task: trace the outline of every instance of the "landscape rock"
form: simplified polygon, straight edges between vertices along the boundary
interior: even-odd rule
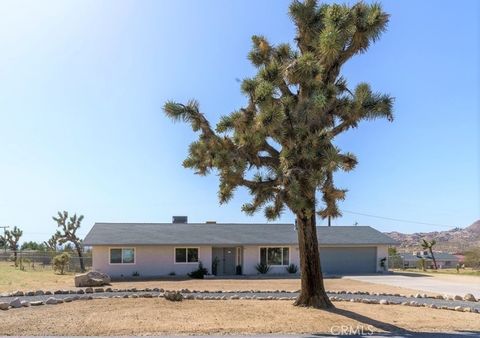
[[[34,294],[37,296],[39,295],[43,295],[46,293],[42,290],[37,290],[37,292],[36,290]]]
[[[381,299],[379,302],[379,304],[384,305],[388,305],[389,304],[388,300],[384,299]]]
[[[29,303],[31,304],[29,305],[33,306],[37,306],[44,305],[43,301],[33,301]]]
[[[463,300],[463,297],[459,295],[455,295],[454,298],[454,300]]]
[[[24,294],[27,296],[34,296],[35,294],[35,292],[33,291],[29,291]]]
[[[93,289],[94,288],[88,287],[84,290],[85,292],[86,293],[93,293]]]
[[[463,297],[463,300],[467,301],[476,302],[477,300],[473,294],[469,293],[467,294]]]
[[[167,292],[164,294],[164,298],[167,300],[172,301],[182,301],[184,297],[183,296],[180,292]]]
[[[104,273],[92,271],[89,272],[75,275],[74,279],[76,288],[77,287],[96,287],[98,286],[109,285],[111,281],[111,277]]]
[[[58,302],[56,298],[50,297],[45,301],[45,304],[52,305],[58,304],[56,303]]]
[[[105,293],[104,288],[96,288],[95,287],[94,292],[99,293],[103,293],[104,291]]]
[[[22,306],[21,302],[19,298],[16,298],[10,302],[9,305],[13,308],[18,308],[22,307]]]
[[[10,305],[9,304],[9,303],[4,302],[0,302],[0,310],[8,310]]]
[[[22,291],[17,291],[13,293],[12,296],[16,297],[23,296],[24,296],[24,292]]]
[[[26,301],[21,301],[21,306],[24,307],[29,307],[30,306],[30,302]]]

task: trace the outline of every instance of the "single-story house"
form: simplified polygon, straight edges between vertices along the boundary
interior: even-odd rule
[[[299,249],[296,229],[294,224],[221,224],[213,222],[200,223],[162,223],[96,223],[85,238],[84,245],[92,247],[92,269],[106,273],[114,277],[177,275],[185,275],[198,268],[199,262],[211,273],[218,275],[257,275],[256,264],[263,263],[270,266],[269,274],[287,274],[286,269],[291,263],[299,267]],[[360,274],[381,272],[388,263],[388,246],[399,244],[386,235],[368,226],[318,226],[317,230],[322,268],[325,274]]]
[[[425,268],[434,269],[434,265],[432,257],[428,251],[419,251],[411,253],[400,253],[399,255],[403,261],[404,268],[421,268],[421,260],[424,259],[425,261]],[[439,269],[448,268],[455,268],[459,262],[459,258],[455,255],[445,252],[434,252],[435,260]]]

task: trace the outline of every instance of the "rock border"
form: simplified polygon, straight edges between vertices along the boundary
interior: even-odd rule
[[[299,293],[300,290],[293,291],[279,290],[272,291],[250,290],[244,290],[240,291],[230,290],[226,291],[222,290],[213,291],[209,290],[191,290],[187,289],[175,290],[166,290],[162,288],[148,288],[142,289],[132,288],[128,289],[96,288],[88,288],[76,290],[58,290],[53,292],[40,290],[23,293],[25,292],[18,291],[7,295],[7,297],[15,297],[11,302],[0,302],[0,310],[6,310],[24,307],[35,307],[45,305],[54,305],[81,300],[106,299],[117,298],[162,298],[169,299],[171,295],[180,295],[179,299],[175,299],[175,301],[189,300],[295,300],[297,296],[264,296],[248,295],[251,294],[262,293],[266,294],[273,293]],[[329,296],[330,300],[334,302],[351,302],[367,304],[390,305],[397,305],[417,307],[425,307],[433,309],[440,309],[461,312],[480,313],[478,309],[470,307],[455,306],[441,306],[413,301],[390,301],[386,299],[377,299],[359,298],[345,299],[335,296]],[[398,294],[380,293],[373,293],[357,291],[326,291],[333,295],[349,294],[356,295],[389,296],[420,299],[425,298],[448,300],[466,300],[468,293],[465,297],[455,296],[428,296],[424,294],[420,294],[407,296]],[[19,297],[26,296],[33,296],[36,295],[53,295],[44,301],[22,301]],[[57,294],[72,294],[72,297],[58,298],[52,297]],[[93,297],[92,293],[111,293],[111,296],[105,296]],[[119,292],[132,292],[134,294],[114,295]],[[209,296],[208,293],[215,294],[232,294],[234,295]],[[149,292],[159,292],[158,296]]]

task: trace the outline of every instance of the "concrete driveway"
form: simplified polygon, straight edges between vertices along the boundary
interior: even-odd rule
[[[459,295],[463,296],[468,293],[473,294],[477,299],[480,298],[480,277],[470,276],[440,275],[436,276],[432,276],[424,274],[413,274],[408,273],[404,274],[398,273],[392,273],[394,274],[380,275],[350,276],[345,276],[343,278],[379,284],[408,288],[421,291],[435,293],[453,295]]]

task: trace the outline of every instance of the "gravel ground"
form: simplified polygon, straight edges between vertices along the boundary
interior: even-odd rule
[[[434,304],[439,307],[443,306],[452,307],[460,306],[480,310],[480,302],[473,302],[458,300],[447,300],[428,298],[420,298],[400,296],[370,295],[346,294],[329,293],[329,297],[335,297],[344,300],[356,299],[385,300],[394,303],[410,302],[414,301],[420,304]],[[128,296],[131,297],[135,295],[141,297],[145,294],[149,294],[156,298],[162,293],[157,291],[141,292],[99,292],[84,294],[59,294],[49,295],[27,296],[22,296],[18,297],[21,300],[30,302],[35,301],[45,301],[51,297],[61,299],[70,298],[74,296],[100,298],[108,297],[110,298],[115,296],[120,297]],[[227,296],[225,297],[235,296],[248,298],[249,297],[296,297],[299,293],[291,292],[243,292],[239,293],[233,292],[197,292],[195,293],[184,293],[184,296],[193,295],[197,296],[220,297]],[[1,296],[0,302],[9,302],[17,298],[10,296],[9,297]]]

